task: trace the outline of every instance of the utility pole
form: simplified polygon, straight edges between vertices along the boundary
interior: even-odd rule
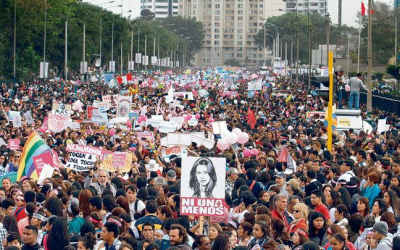
[[[367,96],[367,116],[368,118],[371,114],[372,110],[372,60],[372,18],[371,14],[372,6],[372,0],[369,0],[368,3],[368,62],[367,89],[368,89]]]
[[[339,4],[338,9],[338,27],[340,28],[342,25],[342,0],[338,0],[338,6]]]
[[[285,80],[287,77],[287,67],[288,57],[287,52],[288,54],[287,47],[287,42],[285,42],[285,62],[284,60],[285,64]]]
[[[299,36],[297,36],[296,54],[296,82],[298,82],[299,74]]]
[[[264,41],[263,49],[263,53],[264,65],[262,66],[266,66],[266,28],[264,23],[264,32],[263,43]]]
[[[395,9],[395,52],[394,56],[395,54],[394,63],[396,67],[397,65],[397,34],[398,30],[397,32],[398,27],[397,14],[397,9]]]
[[[290,78],[292,81],[293,77],[292,79],[293,73],[293,40],[291,37],[291,57],[290,59],[291,65],[290,69],[291,67]]]
[[[329,63],[329,53],[330,37],[330,19],[329,14],[328,12],[325,16],[326,20],[326,41],[327,53],[326,57],[327,55],[327,61],[326,65],[330,64]]]
[[[309,3],[308,5],[308,23],[309,27],[308,38],[309,42],[308,40],[309,57],[309,61],[308,74],[308,88],[310,91],[311,87],[311,59],[311,29],[310,14]]]
[[[14,82],[15,84],[16,78],[16,14],[17,0],[14,0],[14,19],[13,42],[13,53],[14,51],[13,60],[13,74]]]

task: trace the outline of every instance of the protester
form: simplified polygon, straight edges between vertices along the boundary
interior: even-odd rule
[[[1,211],[0,238],[6,247],[53,250],[76,249],[82,250],[213,249],[316,249],[320,246],[326,249],[384,249],[397,245],[399,229],[400,136],[396,127],[400,120],[397,115],[373,109],[372,131],[359,131],[352,128],[333,132],[332,151],[328,150],[328,132],[323,119],[328,103],[313,92],[310,96],[306,85],[270,72],[266,75],[237,68],[224,69],[216,67],[212,69],[190,69],[171,71],[142,71],[118,78],[116,85],[78,80],[68,81],[54,80],[23,82],[19,86],[3,84],[0,89],[2,104],[0,115],[0,191]],[[357,81],[353,79],[351,107],[359,108]],[[389,129],[378,134],[378,120],[385,118]],[[19,148],[11,150],[8,144],[19,139]],[[187,164],[192,159],[199,164]],[[361,105],[363,119],[365,107]],[[193,194],[185,197],[187,191]]]

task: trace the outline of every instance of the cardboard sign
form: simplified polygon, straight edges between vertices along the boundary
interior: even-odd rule
[[[130,120],[134,119],[137,120],[139,115],[139,112],[137,111],[133,111],[135,112],[129,112],[129,118]]]
[[[225,185],[226,159],[224,158],[189,157],[183,157],[182,162],[181,189],[181,204],[180,211],[181,215],[210,216],[224,216]]]
[[[176,146],[172,147],[165,149],[162,150],[162,158],[167,162],[169,162],[170,157],[173,155],[177,155],[179,157],[185,157],[187,156],[187,152],[186,148],[179,146]]]
[[[54,132],[60,132],[66,129],[70,118],[69,116],[58,114],[50,114],[48,120],[48,129]]]
[[[33,162],[38,175],[39,176],[40,176],[45,165],[50,165],[48,166],[53,167],[53,161],[52,156],[50,152],[47,152],[40,155],[36,156],[33,157]]]
[[[72,144],[68,144],[67,147],[67,151],[70,152],[66,166],[66,168],[72,169],[78,171],[89,171],[94,165],[97,159],[97,156],[100,156],[102,152],[102,149],[97,148],[84,145]]]
[[[87,106],[87,119],[90,120],[92,119],[93,115],[93,111],[96,110],[97,110],[97,108],[93,106]]]
[[[28,124],[31,125],[34,121],[31,115],[31,111],[28,111],[24,113],[24,116]]]
[[[142,140],[144,138],[148,140],[152,143],[154,143],[154,139],[153,132],[138,132],[137,135],[138,140]]]
[[[125,152],[115,152],[113,155],[113,167],[116,168],[120,168],[118,167],[124,166],[127,158],[127,153]]]
[[[161,123],[158,129],[161,133],[168,133],[173,132],[177,129],[178,123],[176,122],[161,121]]]
[[[10,139],[8,142],[8,146],[10,150],[19,150],[20,146],[19,147],[20,143],[20,139]]]
[[[104,157],[100,166],[100,169],[103,170],[107,171],[108,172],[115,172],[115,167],[113,165],[113,154],[108,154],[108,155]]]
[[[100,113],[103,113],[109,110],[109,103],[104,102],[102,103],[97,104],[97,107]]]

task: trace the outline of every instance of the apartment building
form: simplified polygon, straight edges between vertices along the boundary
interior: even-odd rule
[[[327,6],[327,0],[285,0],[286,4],[286,13],[297,13],[305,14],[312,13],[316,13],[322,15],[322,16],[326,14]]]
[[[140,5],[141,10],[146,9],[148,9],[155,13],[155,17],[156,19],[160,19],[165,18],[169,16],[174,16],[178,15],[178,0],[141,0],[141,7]]]

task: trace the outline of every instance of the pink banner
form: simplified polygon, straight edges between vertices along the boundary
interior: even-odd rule
[[[39,177],[41,173],[43,168],[45,164],[52,166],[50,167],[54,167],[53,165],[53,161],[52,156],[50,152],[47,152],[40,155],[36,156],[33,157],[33,162],[38,175]]]
[[[48,117],[45,117],[41,127],[40,130],[46,131],[47,129],[48,131]]]
[[[224,199],[208,198],[181,197],[181,205],[180,214],[183,215],[208,216],[220,216],[224,215]]]
[[[115,152],[113,155],[113,167],[118,168],[122,167],[126,164],[125,163],[127,157],[127,153],[125,152]]]
[[[53,151],[52,157],[53,161],[53,165],[55,169],[59,170],[62,165],[58,157],[58,154],[53,148],[52,153]]]
[[[10,139],[8,143],[8,146],[10,150],[19,150],[20,139]]]

